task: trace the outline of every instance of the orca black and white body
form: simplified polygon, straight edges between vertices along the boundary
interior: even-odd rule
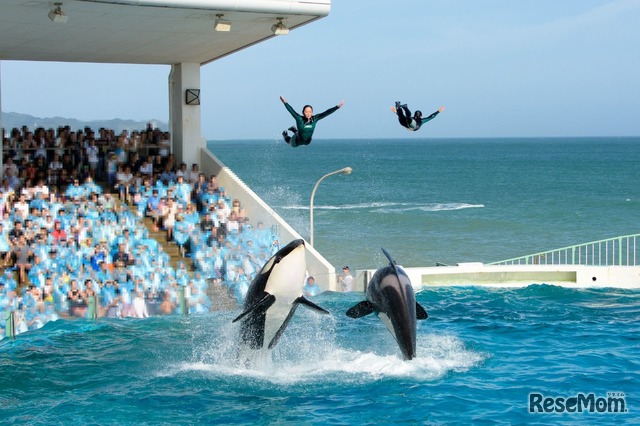
[[[306,248],[303,240],[299,239],[291,242],[282,248],[270,258],[253,280],[249,287],[243,306],[243,311],[233,322],[241,321],[240,328],[240,343],[244,346],[252,349],[273,348],[277,343],[297,308],[301,304],[325,314],[330,313],[303,297],[303,288],[306,271]]]
[[[369,282],[367,289],[367,300],[359,303],[348,310],[345,314],[352,318],[359,318],[375,312],[389,330],[396,340],[405,360],[412,360],[416,355],[416,330],[417,320],[426,319],[428,316],[424,308],[416,302],[412,285],[408,276],[396,263],[386,251],[382,249],[383,253],[389,259],[390,265],[377,270]]]

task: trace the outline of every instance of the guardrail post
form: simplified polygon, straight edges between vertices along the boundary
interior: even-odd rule
[[[5,325],[5,336],[8,338],[15,338],[15,316],[13,310],[8,310],[10,311],[5,311],[5,317],[4,315]]]
[[[179,293],[180,313],[184,316],[188,316],[188,308],[185,295],[185,287],[183,286],[179,286]]]
[[[618,246],[618,266],[621,266],[622,264],[622,239],[620,236],[618,239],[619,248]]]
[[[87,318],[93,320],[97,319],[97,310],[96,297],[91,295],[88,299],[87,314]]]

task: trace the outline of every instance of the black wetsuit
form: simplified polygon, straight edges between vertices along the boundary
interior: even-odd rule
[[[417,120],[412,116],[410,111],[406,105],[400,105],[396,110],[400,124],[404,127],[411,131],[415,131],[419,130],[422,125],[436,117],[440,113],[437,111],[428,116],[428,117]]]

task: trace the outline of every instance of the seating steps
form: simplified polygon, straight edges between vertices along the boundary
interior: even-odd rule
[[[174,243],[167,242],[166,231],[162,230],[155,231],[152,218],[145,217],[143,220],[144,225],[149,231],[149,236],[157,241],[162,246],[164,250],[170,257],[171,266],[176,269],[179,261],[184,261],[188,269],[193,271],[194,267],[192,259],[183,257],[178,246]],[[225,311],[238,309],[238,305],[235,297],[230,289],[224,285],[211,280],[211,282],[207,289],[207,295],[211,301],[213,311]]]

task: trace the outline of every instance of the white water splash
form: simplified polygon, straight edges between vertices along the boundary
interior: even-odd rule
[[[467,349],[458,337],[444,335],[423,335],[417,350],[419,356],[411,361],[404,361],[400,355],[383,355],[365,351],[347,349],[324,342],[311,353],[304,348],[296,351],[297,355],[292,356],[290,352],[285,356],[265,352],[255,357],[255,363],[246,368],[234,362],[232,357],[215,355],[213,359],[181,363],[172,374],[197,372],[214,377],[229,379],[233,377],[239,377],[282,385],[294,385],[304,383],[319,383],[335,381],[354,381],[361,382],[376,381],[391,378],[404,378],[419,382],[436,380],[451,372],[464,372],[482,362],[486,357],[482,354]]]

